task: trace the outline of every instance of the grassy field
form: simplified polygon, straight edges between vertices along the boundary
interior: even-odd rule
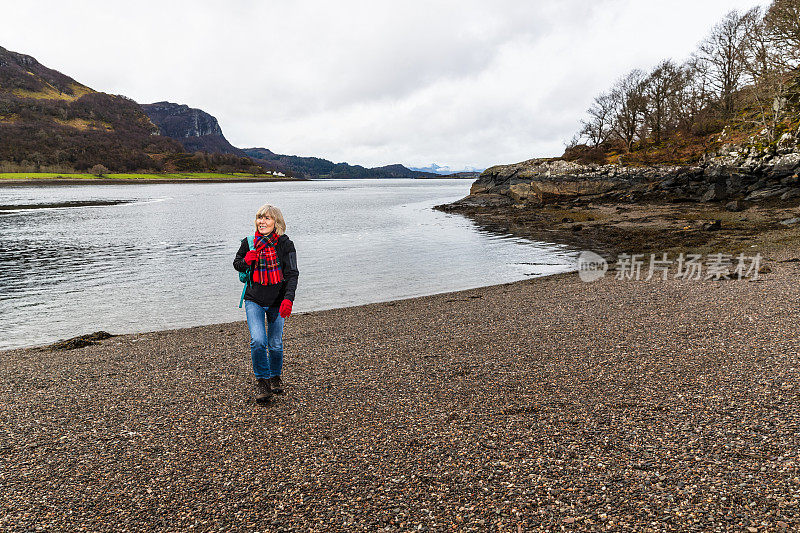
[[[100,176],[87,173],[0,173],[0,180],[29,180],[46,179],[50,180],[57,179],[76,179],[95,180],[99,179],[130,180],[212,180],[216,179],[225,180],[237,179],[237,180],[273,178],[290,180],[291,178],[273,176],[264,174],[256,175],[245,173],[170,173],[156,174],[132,173],[128,174],[122,173],[111,173]]]

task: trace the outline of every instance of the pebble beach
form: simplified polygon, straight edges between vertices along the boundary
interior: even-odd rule
[[[0,353],[0,531],[722,531],[791,531],[800,529],[800,351],[797,322],[800,311],[800,249],[783,249],[763,258],[770,271],[755,280],[616,280],[613,273],[587,284],[571,273],[452,293],[291,316],[286,322],[284,381],[288,393],[265,406],[255,404],[247,335],[245,322],[113,337],[68,352],[37,347]]]

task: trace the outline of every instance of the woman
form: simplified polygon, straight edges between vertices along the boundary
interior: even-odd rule
[[[260,403],[267,402],[273,394],[282,394],[281,378],[283,358],[282,338],[284,321],[291,313],[299,273],[297,267],[295,246],[285,233],[286,225],[281,210],[268,204],[261,207],[256,214],[253,247],[251,251],[247,238],[243,239],[233,262],[234,269],[242,273],[252,267],[252,275],[244,295],[246,316],[251,338],[251,356],[254,374],[257,379],[256,401]]]

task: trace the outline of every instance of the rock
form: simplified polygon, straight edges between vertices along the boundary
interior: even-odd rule
[[[721,228],[721,220],[718,219],[713,222],[708,222],[703,224],[702,226],[702,230],[707,231],[713,231],[720,230]]]
[[[696,166],[669,166],[643,167],[612,165],[582,164],[557,158],[539,158],[508,165],[498,165],[483,172],[471,188],[470,195],[492,194],[508,197],[513,204],[537,206],[565,201],[574,203],[581,201],[637,201],[643,199],[655,199],[668,202],[691,201],[717,202],[744,193],[746,201],[758,201],[786,195],[785,199],[800,196],[800,149],[792,147],[777,151],[762,150],[755,147],[727,144],[714,153],[706,154]]]
[[[792,152],[775,158],[771,161],[772,165],[769,174],[772,176],[778,176],[782,177],[788,175],[792,175],[796,173],[795,169],[800,168],[800,152]]]
[[[571,227],[571,230],[576,232],[581,230],[583,227],[583,225],[581,224],[576,224]]]
[[[500,165],[486,169],[473,185],[470,191],[471,196],[485,193],[506,195],[515,202],[523,202],[533,205],[549,204],[563,200],[572,200],[579,197],[596,197],[613,193],[623,193],[619,196],[626,196],[633,191],[642,192],[652,190],[652,184],[661,179],[666,179],[677,175],[682,167],[620,167],[616,165],[584,165],[564,160],[539,158],[510,165]],[[695,173],[703,173],[699,170]]]
[[[784,150],[791,151],[796,145],[796,141],[794,135],[790,132],[785,132],[779,139],[775,147],[779,150]]]
[[[725,206],[725,210],[733,212],[738,212],[744,210],[745,206],[741,200],[735,200],[728,202]]]
[[[503,207],[511,205],[513,202],[509,197],[499,194],[470,194],[470,195],[451,204],[447,204],[435,207],[445,210],[445,211],[460,207]]]
[[[791,218],[783,220],[779,223],[786,226],[791,226],[800,223],[800,218]]]
[[[790,189],[781,195],[780,199],[785,200],[793,198],[800,197],[800,188],[795,187]]]
[[[712,185],[702,197],[700,201],[707,202],[718,201],[724,199],[726,195],[726,191],[724,186],[717,183]]]
[[[756,201],[765,199],[777,196],[780,196],[789,190],[787,187],[770,187],[763,189],[752,191],[748,196],[743,199],[746,201]]]

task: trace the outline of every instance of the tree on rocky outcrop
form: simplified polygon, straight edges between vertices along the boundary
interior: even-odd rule
[[[634,69],[624,77],[617,81],[610,94],[611,99],[615,103],[612,132],[625,144],[627,151],[631,150],[633,143],[641,136],[647,105],[647,100],[644,92],[645,88],[646,76],[644,72],[638,69]]]
[[[766,32],[770,37],[773,46],[777,51],[777,56],[783,62],[785,67],[789,69],[800,66],[800,0],[775,0],[768,9],[763,20]]]
[[[642,153],[625,161],[639,163],[692,160],[701,156],[717,141],[746,135],[762,146],[774,146],[785,133],[795,130],[800,106],[800,0],[774,0],[766,9],[756,7],[745,12],[731,11],[715,26],[688,60],[679,65],[670,60],[662,61],[646,75],[637,69],[617,81],[610,91],[595,98],[574,142],[567,147],[574,160],[607,161],[610,153],[622,149]]]
[[[712,99],[713,91],[710,85],[708,73],[704,70],[707,66],[704,62],[698,61],[696,57],[691,57],[682,65],[685,81],[684,91],[682,97],[682,104],[683,110],[680,119],[682,129],[689,132],[700,133],[708,129],[707,118],[709,105]]]
[[[762,128],[763,135],[771,142],[776,138],[778,125],[784,120],[786,109],[786,93],[790,78],[785,67],[785,58],[782,47],[776,46],[772,31],[765,18],[760,17],[751,27],[745,42],[745,71],[748,83],[747,92],[749,99],[747,105],[755,108],[756,113],[745,113],[741,118],[746,122],[754,122]]]
[[[686,76],[683,70],[670,60],[665,60],[655,67],[644,82],[644,94],[646,98],[646,121],[654,143],[661,143],[663,135],[676,128],[682,111]]]
[[[581,120],[582,128],[580,132],[580,137],[585,138],[591,146],[597,146],[607,141],[612,132],[614,112],[615,112],[615,102],[610,94],[604,93],[594,99],[593,103],[587,111],[590,120]]]
[[[700,72],[707,76],[708,83],[715,89],[720,108],[725,116],[731,116],[735,108],[735,99],[736,93],[741,87],[745,77],[746,67],[746,42],[753,26],[759,19],[759,11],[757,7],[742,14],[735,10],[728,13],[721,22],[714,26],[709,36],[701,42],[694,56]]]

